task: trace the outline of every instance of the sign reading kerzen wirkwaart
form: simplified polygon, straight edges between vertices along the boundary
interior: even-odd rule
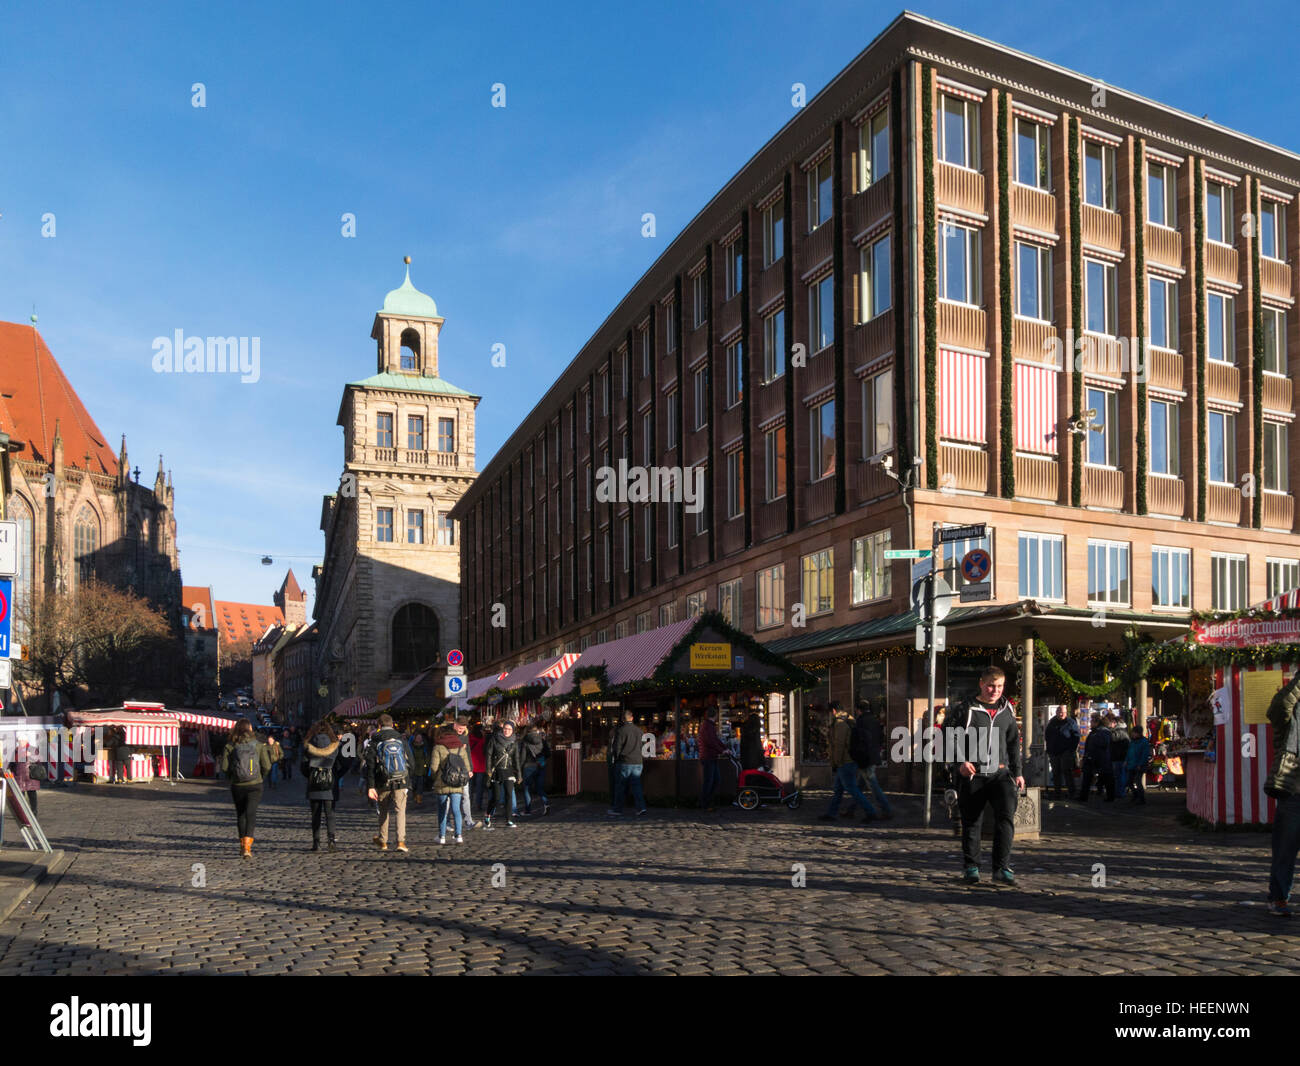
[[[711,669],[730,670],[732,666],[732,645],[728,643],[695,643],[690,646],[690,669]]]

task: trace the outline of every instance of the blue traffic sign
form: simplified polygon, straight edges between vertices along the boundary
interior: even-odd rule
[[[10,646],[12,619],[12,579],[0,579],[0,657],[8,658],[10,654]]]
[[[961,562],[961,569],[963,577],[969,582],[975,583],[982,582],[987,576],[991,567],[991,557],[985,549],[972,549],[966,553]]]

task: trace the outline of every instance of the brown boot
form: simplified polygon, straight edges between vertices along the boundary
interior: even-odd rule
[[[247,858],[251,858],[251,849],[253,842],[253,837],[243,837],[241,840],[241,856]]]

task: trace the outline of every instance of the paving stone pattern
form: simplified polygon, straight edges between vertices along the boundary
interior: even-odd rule
[[[1116,804],[1047,805],[1042,840],[1018,844],[1013,862],[1020,885],[975,887],[960,882],[960,850],[938,807],[935,830],[920,829],[919,800],[901,797],[890,822],[817,821],[825,800],[814,795],[800,811],[723,809],[713,815],[654,808],[648,816],[608,819],[603,806],[561,800],[547,818],[520,819],[519,828],[469,832],[464,846],[437,846],[436,806],[411,807],[407,856],[373,849],[374,818],[353,789],[339,806],[341,853],[309,852],[310,827],[298,779],[266,794],[251,862],[240,859],[228,789],[204,782],[42,791],[39,809],[49,837],[75,855],[65,874],[41,885],[0,929],[0,974],[300,973],[342,974],[776,974],[1300,974],[1300,918],[1285,923],[1264,913],[1268,835],[1202,833],[1177,824],[1182,795],[1155,795],[1145,810]],[[1105,864],[1106,885],[1094,887],[1096,863]],[[207,885],[195,888],[195,863],[203,864]],[[504,867],[505,887],[493,887],[494,865]],[[793,886],[800,863],[806,886]]]

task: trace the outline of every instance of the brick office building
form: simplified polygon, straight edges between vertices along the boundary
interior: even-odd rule
[[[870,696],[887,704],[892,725],[914,717],[926,675],[913,655],[907,563],[885,563],[884,549],[929,546],[935,524],[987,523],[993,564],[991,602],[951,614],[948,644],[989,650],[1011,645],[1031,658],[1035,632],[1057,649],[1115,646],[1127,624],[1164,637],[1180,632],[1191,609],[1242,607],[1300,584],[1300,548],[1287,472],[1297,462],[1292,381],[1300,367],[1295,272],[1300,156],[921,17],[903,13],[749,161],[687,226],[597,330],[452,512],[462,523],[462,641],[473,676],[661,624],[703,607],[720,609],[769,646],[826,672],[818,699]],[[697,517],[675,503],[603,502],[596,471],[624,459],[634,466],[703,468],[706,505]],[[808,765],[820,758],[816,723],[797,713],[789,742]],[[956,666],[939,679],[939,696],[965,694],[973,678]]]

